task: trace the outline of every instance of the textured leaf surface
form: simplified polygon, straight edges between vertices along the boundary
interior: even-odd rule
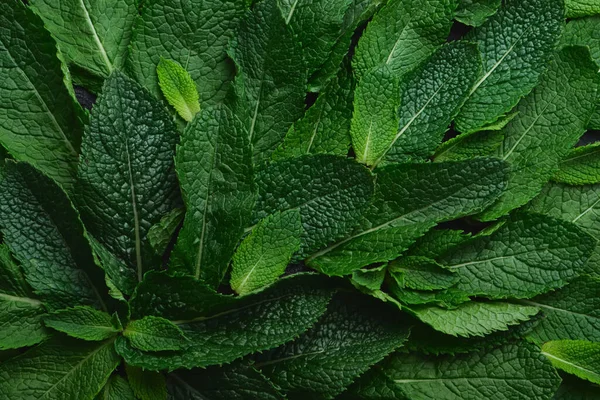
[[[3,398],[15,400],[45,399],[43,400],[92,399],[100,391],[121,360],[113,349],[113,340],[101,342],[89,342],[57,337],[40,345],[17,357],[4,362],[0,366],[0,394]]]
[[[57,308],[62,308],[80,304],[103,307],[103,301],[101,297],[105,290],[104,279],[101,269],[95,265],[90,246],[78,215],[64,191],[49,178],[36,171],[30,164],[9,162],[5,167],[5,177],[0,183],[0,227],[4,236],[4,242],[20,262],[27,281],[37,294]]]
[[[237,105],[236,114],[240,117],[249,133],[254,152],[254,159],[258,163],[268,160],[273,152],[281,143],[290,126],[303,115],[306,80],[307,82],[306,68],[300,43],[295,37],[290,27],[286,25],[276,0],[266,0],[256,4],[253,9],[240,24],[236,37],[232,42],[229,52],[238,69],[234,85],[237,96]]]
[[[178,192],[173,159],[178,136],[172,118],[159,102],[153,98],[145,89],[121,73],[115,72],[106,80],[102,95],[94,107],[94,112],[83,143],[78,175],[77,198],[82,217],[92,235],[118,257],[126,262],[128,267],[137,272],[137,278],[140,282],[144,272],[158,266],[153,264],[154,253],[147,240],[147,233],[151,226],[159,221],[162,216],[176,207]]]
[[[567,18],[575,18],[589,15],[593,15],[600,14],[600,5],[594,0],[565,0],[566,14]]]
[[[115,69],[119,69],[123,66],[128,46],[131,38],[133,25],[137,12],[137,2],[133,0],[70,0],[58,2],[50,0],[34,0],[30,3],[43,20],[46,28],[56,39],[61,50],[68,62],[76,65],[98,76],[107,77]]]
[[[132,389],[137,398],[141,400],[166,400],[167,398],[166,380],[163,374],[151,371],[146,371],[142,369],[128,365],[126,364],[125,369]]]
[[[460,22],[464,24],[477,27],[483,24],[487,18],[495,14],[501,5],[501,0],[460,0],[459,3],[455,18]]]
[[[430,231],[416,242],[405,254],[408,256],[425,257],[431,259],[435,259],[441,256],[448,251],[457,246],[467,241],[471,238],[471,235],[460,230],[446,229],[436,229]]]
[[[301,238],[302,243],[300,254],[305,255],[349,233],[354,227],[370,202],[373,191],[372,177],[366,168],[351,160],[341,157],[326,155],[315,155],[279,161],[257,171],[258,199],[255,212],[255,221],[275,212],[295,209],[299,210],[304,231]]]
[[[505,140],[499,149],[499,156],[510,164],[512,172],[507,190],[495,204],[483,214],[482,219],[492,219],[526,203],[536,195],[555,172],[561,160],[576,143],[585,130],[590,117],[595,107],[597,90],[600,84],[597,65],[592,62],[587,49],[578,47],[569,47],[557,53],[551,66],[540,83],[531,94],[522,100],[517,107],[517,115],[502,131]]]
[[[121,330],[115,324],[108,313],[96,310],[90,307],[80,307],[69,308],[57,311],[50,314],[44,318],[45,325],[75,338],[91,341],[101,341],[116,335]]]
[[[422,257],[410,256],[408,257],[403,257],[395,261],[389,262],[388,270],[393,278],[398,282],[399,286],[417,290],[436,290],[448,288],[457,282],[459,278],[454,272],[443,268],[433,260]]]
[[[418,319],[439,331],[449,335],[467,337],[487,335],[495,331],[505,331],[510,326],[526,321],[538,313],[539,309],[534,307],[501,302],[478,302],[472,301],[463,304],[454,309],[445,309],[435,306],[410,307],[410,309]]]
[[[394,0],[387,3],[373,18],[359,42],[353,62],[354,69],[360,78],[372,68],[385,64],[398,77],[413,69],[423,61],[440,45],[445,41],[449,33],[456,4],[453,0]]]
[[[356,295],[338,295],[330,304],[327,312],[313,328],[296,340],[257,357],[256,367],[260,368],[266,376],[292,396],[305,396],[311,398],[332,398],[341,392],[372,365],[378,362],[395,349],[401,346],[408,336],[408,328],[394,307],[383,307],[379,301]]]
[[[560,378],[552,366],[544,357],[536,346],[525,342],[521,342],[456,356],[424,356],[417,353],[403,354],[399,353],[387,359],[382,365],[383,373],[405,392],[411,400],[479,400],[483,397],[501,400],[515,400],[548,399],[556,390],[560,382]]]
[[[542,352],[552,363],[556,367],[564,371],[596,384],[600,384],[600,344],[598,343],[583,341],[560,340],[558,341],[552,341],[545,343],[542,347]]]
[[[472,295],[478,295],[489,298],[526,298],[561,287],[579,275],[595,246],[595,240],[573,224],[542,215],[525,214],[518,216],[514,216],[490,235],[480,236],[450,251],[437,260],[441,264],[458,273],[461,279],[457,285],[458,289]]]
[[[395,131],[392,141],[388,142],[384,152],[375,160],[375,166],[384,160],[388,162],[404,162],[411,159],[420,161],[432,155],[437,147],[441,142],[452,120],[456,116],[467,97],[481,70],[481,61],[476,47],[472,44],[461,42],[456,42],[444,46],[438,50],[423,64],[416,70],[405,77],[400,86],[400,94],[399,123]]]
[[[483,70],[462,110],[456,120],[456,128],[462,132],[470,132],[478,130],[488,124],[495,122],[508,112],[517,104],[521,97],[529,93],[537,83],[540,75],[546,68],[561,32],[564,10],[562,0],[507,0],[498,12],[487,20],[482,26],[474,30],[466,39],[477,44],[481,53],[483,64]]]
[[[234,69],[227,57],[226,51],[229,42],[234,35],[236,27],[245,10],[246,0],[188,0],[175,3],[169,0],[153,0],[144,3],[142,14],[137,19],[126,66],[136,80],[145,87],[157,98],[161,96],[156,68],[162,57],[178,62],[187,70],[196,84],[202,108],[223,101],[229,87],[229,83],[234,75]]]
[[[123,378],[118,375],[112,375],[102,390],[94,400],[135,400],[135,396],[128,382]]]
[[[217,106],[202,111],[184,132],[181,143],[177,148],[176,167],[187,211],[183,227],[179,234],[172,257],[171,264],[174,269],[183,271],[203,280],[212,286],[217,286],[223,278],[232,255],[245,227],[249,223],[254,202],[254,192],[251,147],[246,131],[232,112],[225,106]]]
[[[139,320],[134,320],[129,323],[123,334],[127,338],[132,346],[140,350],[147,351],[156,351],[183,350],[186,346],[188,342],[181,329],[169,321],[163,318],[151,316],[147,316]]]
[[[497,155],[499,147],[503,144],[504,136],[501,131],[487,130],[489,131],[480,131],[469,133],[459,135],[449,140],[444,142],[438,147],[434,156],[434,161],[438,162],[447,161],[457,161],[481,157]]]
[[[199,95],[195,84],[188,72],[178,63],[174,61],[161,58],[157,67],[157,73],[161,90],[167,100],[184,120],[190,122],[200,110]]]
[[[61,63],[57,56],[56,44],[51,36],[44,28],[42,20],[18,0],[2,1],[0,8],[0,26],[2,30],[0,47],[0,143],[15,159],[31,163],[65,187],[70,189],[74,180],[79,147],[83,129],[73,99],[64,85]]]
[[[502,161],[490,159],[480,159],[457,163],[411,164],[390,165],[381,169],[377,175],[376,198],[362,220],[361,224],[350,236],[327,247],[311,255],[307,262],[309,266],[331,275],[344,275],[369,264],[388,261],[397,257],[433,225],[438,222],[455,218],[477,212],[495,200],[504,188],[507,171]]]
[[[162,255],[166,250],[179,226],[183,221],[186,212],[181,208],[176,208],[162,217],[160,221],[151,227],[148,232],[148,241],[156,253]]]
[[[272,214],[260,222],[244,240],[234,254],[230,282],[232,288],[236,293],[243,295],[266,286],[276,281],[278,277],[282,275],[292,256],[300,247],[301,243],[300,238],[303,230],[298,209],[293,209],[284,212]]]
[[[572,150],[569,155],[562,160],[560,164],[560,169],[553,175],[553,181],[562,182],[572,185],[582,185],[600,183],[600,146],[593,144],[586,146],[578,147]]]

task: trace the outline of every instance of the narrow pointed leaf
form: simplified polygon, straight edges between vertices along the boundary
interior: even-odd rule
[[[560,340],[558,341],[552,341],[545,343],[542,347],[542,352],[552,363],[556,367],[566,372],[596,384],[600,384],[600,343],[589,342],[584,341]]]
[[[148,232],[148,238],[149,242],[156,254],[162,255],[165,251],[172,240],[175,233],[180,224],[182,223],[186,212],[181,208],[176,208],[162,217],[160,221],[151,227]]]
[[[199,95],[195,84],[189,74],[181,65],[174,61],[161,58],[157,68],[159,84],[163,94],[168,101],[185,121],[190,122],[200,110]]]
[[[114,336],[121,330],[115,323],[114,319],[106,312],[99,311],[89,307],[80,307],[69,308],[57,311],[50,314],[43,319],[46,326],[58,331],[65,333],[72,337],[89,341],[101,341]]]
[[[127,326],[123,334],[129,341],[132,346],[140,350],[147,351],[157,351],[182,350],[187,347],[188,341],[179,327],[175,325],[168,320],[158,317],[148,316],[138,320],[133,320]]]
[[[423,257],[409,256],[393,261],[388,264],[388,270],[391,276],[398,282],[399,286],[417,290],[438,290],[445,289],[455,284],[459,278],[454,272],[444,268],[433,260]]]
[[[559,166],[559,170],[554,175],[552,179],[557,182],[563,182],[572,185],[583,185],[600,183],[600,146],[593,144],[586,146],[578,147],[572,150],[569,155],[562,160]]]
[[[476,27],[482,25],[485,21],[488,18],[496,13],[501,5],[501,0],[460,0],[459,3],[455,18],[460,22],[464,24]]]

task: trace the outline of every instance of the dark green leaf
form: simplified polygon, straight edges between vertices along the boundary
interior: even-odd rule
[[[64,309],[52,313],[44,317],[44,324],[49,327],[66,334],[72,337],[89,341],[101,341],[114,336],[122,330],[119,321],[112,317],[107,313],[88,307],[79,306],[77,307]]]

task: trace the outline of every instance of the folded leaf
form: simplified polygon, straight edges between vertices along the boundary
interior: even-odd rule
[[[503,130],[504,141],[499,150],[499,156],[510,164],[512,172],[507,190],[494,206],[490,207],[480,218],[487,220],[494,219],[524,204],[537,195],[544,185],[553,175],[562,159],[576,143],[585,130],[596,103],[597,90],[600,85],[600,77],[596,64],[591,61],[588,50],[580,47],[570,47],[562,50],[556,54],[549,69],[533,92],[519,103],[516,109],[518,113]]]
[[[358,223],[360,218],[370,202],[373,191],[373,178],[367,169],[352,160],[342,157],[326,155],[315,155],[283,160],[269,165],[257,171],[258,198],[254,219],[259,220],[274,212],[295,209],[299,210],[304,231],[301,237],[302,244],[298,255],[303,256],[349,233]]]
[[[318,251],[308,258],[307,264],[329,275],[346,275],[363,266],[378,262],[385,262],[396,258],[436,223],[475,213],[495,200],[504,189],[507,172],[505,164],[499,160],[489,159],[479,159],[462,162],[426,164],[409,164],[391,165],[380,169],[377,175],[376,199],[364,216],[360,226],[348,237]]]
[[[189,73],[196,85],[202,108],[219,103],[225,98],[234,74],[234,69],[226,54],[228,44],[234,35],[236,27],[245,11],[247,2],[243,0],[192,0],[174,3],[169,0],[152,0],[143,5],[141,14],[136,21],[128,58],[126,64],[126,68],[136,80],[156,97],[162,98],[156,68],[162,57],[175,61],[184,67]]]
[[[74,181],[79,149],[83,128],[72,96],[64,85],[61,62],[57,56],[56,44],[49,32],[45,30],[42,20],[19,0],[2,1],[0,8],[0,26],[3,32],[0,41],[0,122],[0,144],[17,160],[29,162],[69,190],[72,186]]]
[[[569,155],[562,160],[559,166],[559,170],[554,175],[552,179],[557,182],[563,182],[572,185],[582,185],[600,183],[600,147],[596,144],[592,144],[587,146],[578,147],[572,150]]]
[[[89,342],[59,337],[55,337],[19,356],[6,361],[0,364],[0,394],[3,398],[15,400],[45,399],[49,400],[80,399],[91,399],[98,394],[121,360],[113,349],[114,340],[99,342]],[[40,366],[51,366],[51,368],[40,368]]]
[[[580,378],[585,379],[596,384],[600,384],[600,343],[584,341],[566,340],[561,340],[557,341],[552,341],[545,343],[542,347],[542,352],[552,363],[556,367],[568,373],[573,374]]]
[[[167,396],[166,381],[164,375],[160,373],[150,371],[146,371],[142,369],[128,365],[126,365],[125,368],[130,385],[137,398],[141,400],[166,400]]]
[[[239,25],[236,38],[232,41],[229,52],[238,69],[234,85],[237,98],[236,113],[246,128],[253,146],[255,163],[259,164],[269,159],[272,153],[281,143],[290,126],[303,115],[304,108],[305,88],[307,79],[305,62],[303,58],[301,45],[284,19],[279,8],[277,0],[265,0],[254,5],[253,9]]]
[[[565,0],[566,14],[566,18],[575,18],[589,15],[593,15],[600,14],[600,5],[594,0]]]
[[[483,61],[483,71],[471,91],[471,95],[463,107],[455,122],[458,130],[462,132],[473,132],[495,122],[508,112],[527,94],[536,86],[540,75],[546,68],[561,33],[564,15],[564,8],[562,0],[507,0],[496,14],[492,16],[480,27],[467,36],[466,40],[474,42],[478,45]]]
[[[56,183],[36,170],[31,165],[24,163],[15,163],[11,161],[5,165],[5,177],[0,183],[0,228],[4,236],[4,241],[21,265],[27,281],[37,295],[46,301],[54,308],[63,308],[75,305],[92,305],[98,308],[106,308],[102,296],[106,291],[102,270],[96,266],[88,240],[78,215],[67,195]]]
[[[171,261],[171,269],[188,273],[196,278],[200,278],[215,288],[222,280],[237,244],[250,220],[255,197],[253,180],[252,155],[247,133],[235,115],[226,106],[216,106],[203,110],[185,129],[181,143],[177,148],[176,167],[187,210],[183,227],[179,234]]]
[[[190,122],[200,110],[199,97],[196,85],[189,74],[180,64],[175,61],[162,58],[157,67],[157,73],[161,90],[167,100],[185,121]]]
[[[116,319],[105,312],[99,311],[90,307],[80,307],[68,308],[54,312],[44,317],[44,322],[46,326],[67,334],[72,337],[89,341],[101,341],[112,337],[121,331],[120,322]]]
[[[148,316],[141,319],[131,321],[127,326],[123,333],[133,347],[145,351],[157,351],[182,350],[187,347],[188,341],[180,328],[164,318]]]
[[[118,375],[112,375],[102,390],[94,400],[135,400],[135,396],[127,380],[126,380]]]
[[[512,217],[490,235],[479,236],[452,250],[440,257],[437,261],[446,267],[457,272],[460,277],[457,289],[470,294],[494,299],[511,298],[526,298],[562,287],[582,273],[585,263],[590,256],[596,244],[595,240],[573,224],[546,216],[533,214],[523,214]]]
[[[284,272],[294,253],[299,249],[301,244],[300,237],[303,231],[298,209],[294,209],[283,212],[272,214],[261,221],[244,240],[237,249],[233,259],[230,285],[237,294],[243,295],[266,286],[276,281]]]
[[[118,0],[99,1],[87,0],[71,0],[56,2],[49,0],[33,0],[29,3],[43,20],[46,28],[56,39],[58,44],[68,63],[72,63],[97,76],[108,77],[114,69],[119,69],[123,66],[128,47],[132,34],[133,23],[137,14],[137,2],[133,0],[122,1]]]
[[[411,70],[422,62],[440,45],[445,41],[449,33],[454,12],[456,8],[456,0],[392,0],[387,3],[375,16],[360,39],[353,60],[353,65],[358,77],[364,76],[366,72],[373,68],[384,64],[388,66],[395,76],[400,77]]]
[[[151,227],[148,232],[148,240],[156,254],[162,255],[166,250],[179,226],[183,221],[185,214],[185,210],[181,208],[176,208],[162,217],[160,221]]]
[[[456,11],[455,19],[464,24],[477,27],[483,24],[485,20],[497,12],[501,5],[501,0],[460,0],[458,9]]]
[[[136,272],[137,280],[141,281],[144,272],[157,267],[153,260],[154,253],[147,240],[147,233],[151,226],[159,221],[162,216],[176,207],[179,194],[173,161],[178,135],[172,119],[161,103],[153,98],[143,87],[119,72],[115,72],[106,80],[102,95],[94,106],[90,125],[86,128],[78,174],[77,201],[83,219],[93,236]]]
[[[404,305],[408,305],[409,307],[422,305],[435,306],[453,309],[466,302],[470,301],[470,298],[468,294],[454,288],[439,290],[416,290],[402,287],[394,280],[389,280],[387,289],[391,293],[392,297]]]

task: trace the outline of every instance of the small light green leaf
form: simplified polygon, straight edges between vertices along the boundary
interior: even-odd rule
[[[458,282],[459,276],[452,271],[444,268],[433,260],[423,257],[409,256],[411,257],[403,257],[395,261],[390,262],[388,266],[388,270],[390,274],[396,281],[400,287],[418,290],[439,290],[448,288]]]
[[[94,400],[136,400],[133,391],[130,386],[127,380],[118,375],[112,375],[102,390]]]
[[[493,15],[497,12],[501,5],[502,0],[460,0],[458,9],[456,11],[455,19],[464,24],[476,27],[482,25],[486,19]]]
[[[360,269],[353,272],[351,280],[352,284],[356,287],[362,288],[368,291],[376,291],[380,289],[384,282],[385,277],[387,272],[387,265],[383,264],[381,266],[369,269]]]
[[[53,329],[63,332],[72,337],[89,341],[101,341],[114,336],[121,331],[120,323],[107,313],[88,307],[79,306],[77,307],[65,309],[54,312],[44,317],[44,321],[45,325]]]
[[[434,157],[434,161],[438,162],[449,161],[457,161],[470,159],[478,157],[490,157],[496,155],[500,147],[504,141],[504,134],[500,131],[487,130],[489,131],[479,131],[461,134],[441,144],[436,151]]]
[[[167,398],[166,380],[163,374],[156,372],[148,371],[126,364],[125,369],[131,387],[137,398],[141,400],[166,400]]]
[[[130,321],[123,333],[123,334],[129,341],[133,347],[145,351],[157,351],[182,350],[186,348],[189,342],[180,328],[168,320],[163,318],[151,316],[148,316],[141,319]]]
[[[288,211],[273,213],[258,223],[240,245],[233,257],[230,285],[236,293],[243,295],[269,285],[284,273],[285,269],[295,252],[299,249],[301,244],[300,237],[303,233],[299,209],[293,209]]]
[[[161,58],[157,68],[159,84],[163,94],[167,100],[176,110],[181,117],[187,122],[191,122],[195,115],[200,111],[200,107],[198,91],[194,82],[189,74],[180,64],[175,61]]]
[[[553,341],[545,343],[542,347],[542,354],[546,356],[552,363],[557,368],[581,378],[596,384],[600,384],[600,343],[584,341],[563,340]]]
[[[600,14],[600,4],[595,0],[565,0],[566,14],[566,18],[576,18],[585,16],[592,15]]]

